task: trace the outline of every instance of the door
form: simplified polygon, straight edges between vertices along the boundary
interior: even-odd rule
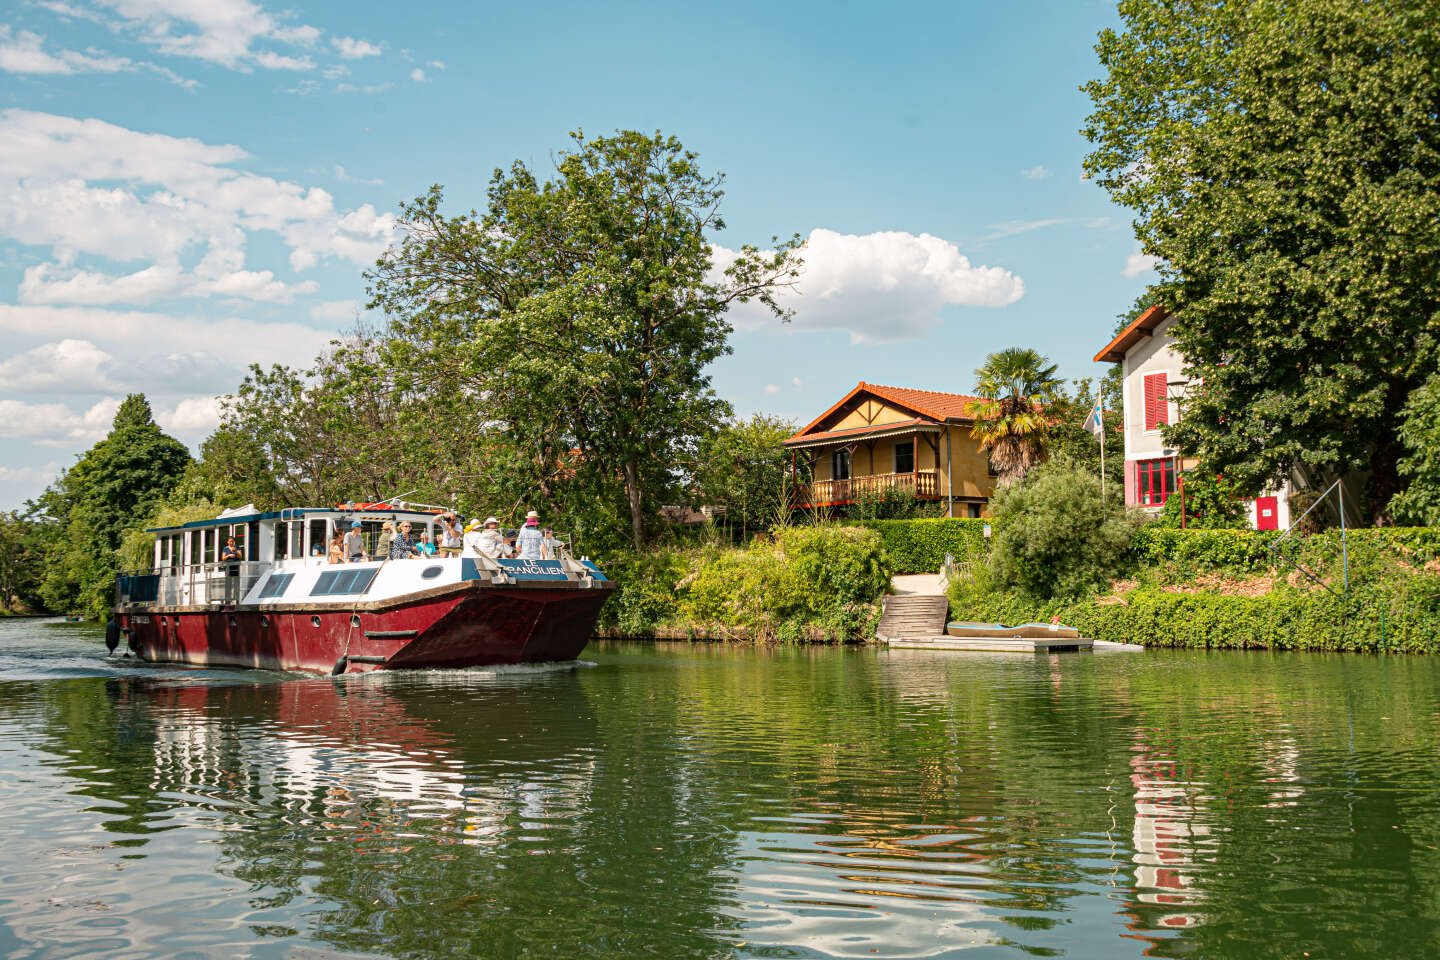
[[[1256,529],[1261,531],[1278,529],[1278,498],[1274,496],[1262,496],[1255,499],[1256,514]]]

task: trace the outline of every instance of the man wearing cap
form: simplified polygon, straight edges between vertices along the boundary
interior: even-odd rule
[[[349,530],[344,536],[342,550],[344,556],[352,563],[362,562],[366,560],[366,553],[363,538],[363,526],[360,521],[356,520],[351,522]]]
[[[538,513],[532,510],[527,513],[525,524],[518,533],[516,540],[516,556],[521,559],[530,560],[541,560],[543,542],[544,538],[540,530]]]
[[[478,521],[473,521],[468,527],[464,538],[466,553],[498,560],[505,555],[505,547],[503,538],[499,530],[499,520],[492,516],[486,518],[482,528]]]

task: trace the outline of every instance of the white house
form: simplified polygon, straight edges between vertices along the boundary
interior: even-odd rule
[[[1175,421],[1189,389],[1182,360],[1169,333],[1173,318],[1158,304],[1143,312],[1094,356],[1097,362],[1121,363],[1123,386],[1124,487],[1126,504],[1155,512],[1180,489],[1182,470],[1194,466],[1194,459],[1185,459],[1179,451],[1165,445],[1160,428]],[[1288,484],[1249,501],[1249,522],[1256,530],[1286,529],[1289,523]]]

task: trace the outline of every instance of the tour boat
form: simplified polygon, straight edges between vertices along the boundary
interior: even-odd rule
[[[325,552],[331,537],[358,522],[367,547],[374,549],[384,521],[409,522],[416,535],[426,530],[434,543],[440,511],[398,503],[369,503],[263,512],[250,507],[224,512],[220,517],[149,531],[157,534],[152,571],[118,576],[114,617],[107,628],[107,644],[113,652],[123,639],[140,659],[215,667],[241,667],[336,674],[386,669],[456,667],[574,660],[588,643],[602,605],[615,587],[588,558],[498,559],[472,556],[405,558],[329,564]],[[243,561],[219,560],[228,537],[235,537]]]

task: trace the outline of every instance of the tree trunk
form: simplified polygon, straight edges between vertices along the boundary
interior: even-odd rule
[[[624,464],[623,469],[627,498],[631,514],[632,534],[634,546],[637,551],[642,550],[644,540],[642,494],[640,478],[637,464],[632,459]]]
[[[1369,519],[1372,526],[1392,526],[1394,521],[1390,510],[1390,500],[1402,489],[1396,462],[1405,452],[1400,443],[1391,436],[1378,441],[1369,457],[1370,477],[1368,488],[1371,501],[1369,505]]]

